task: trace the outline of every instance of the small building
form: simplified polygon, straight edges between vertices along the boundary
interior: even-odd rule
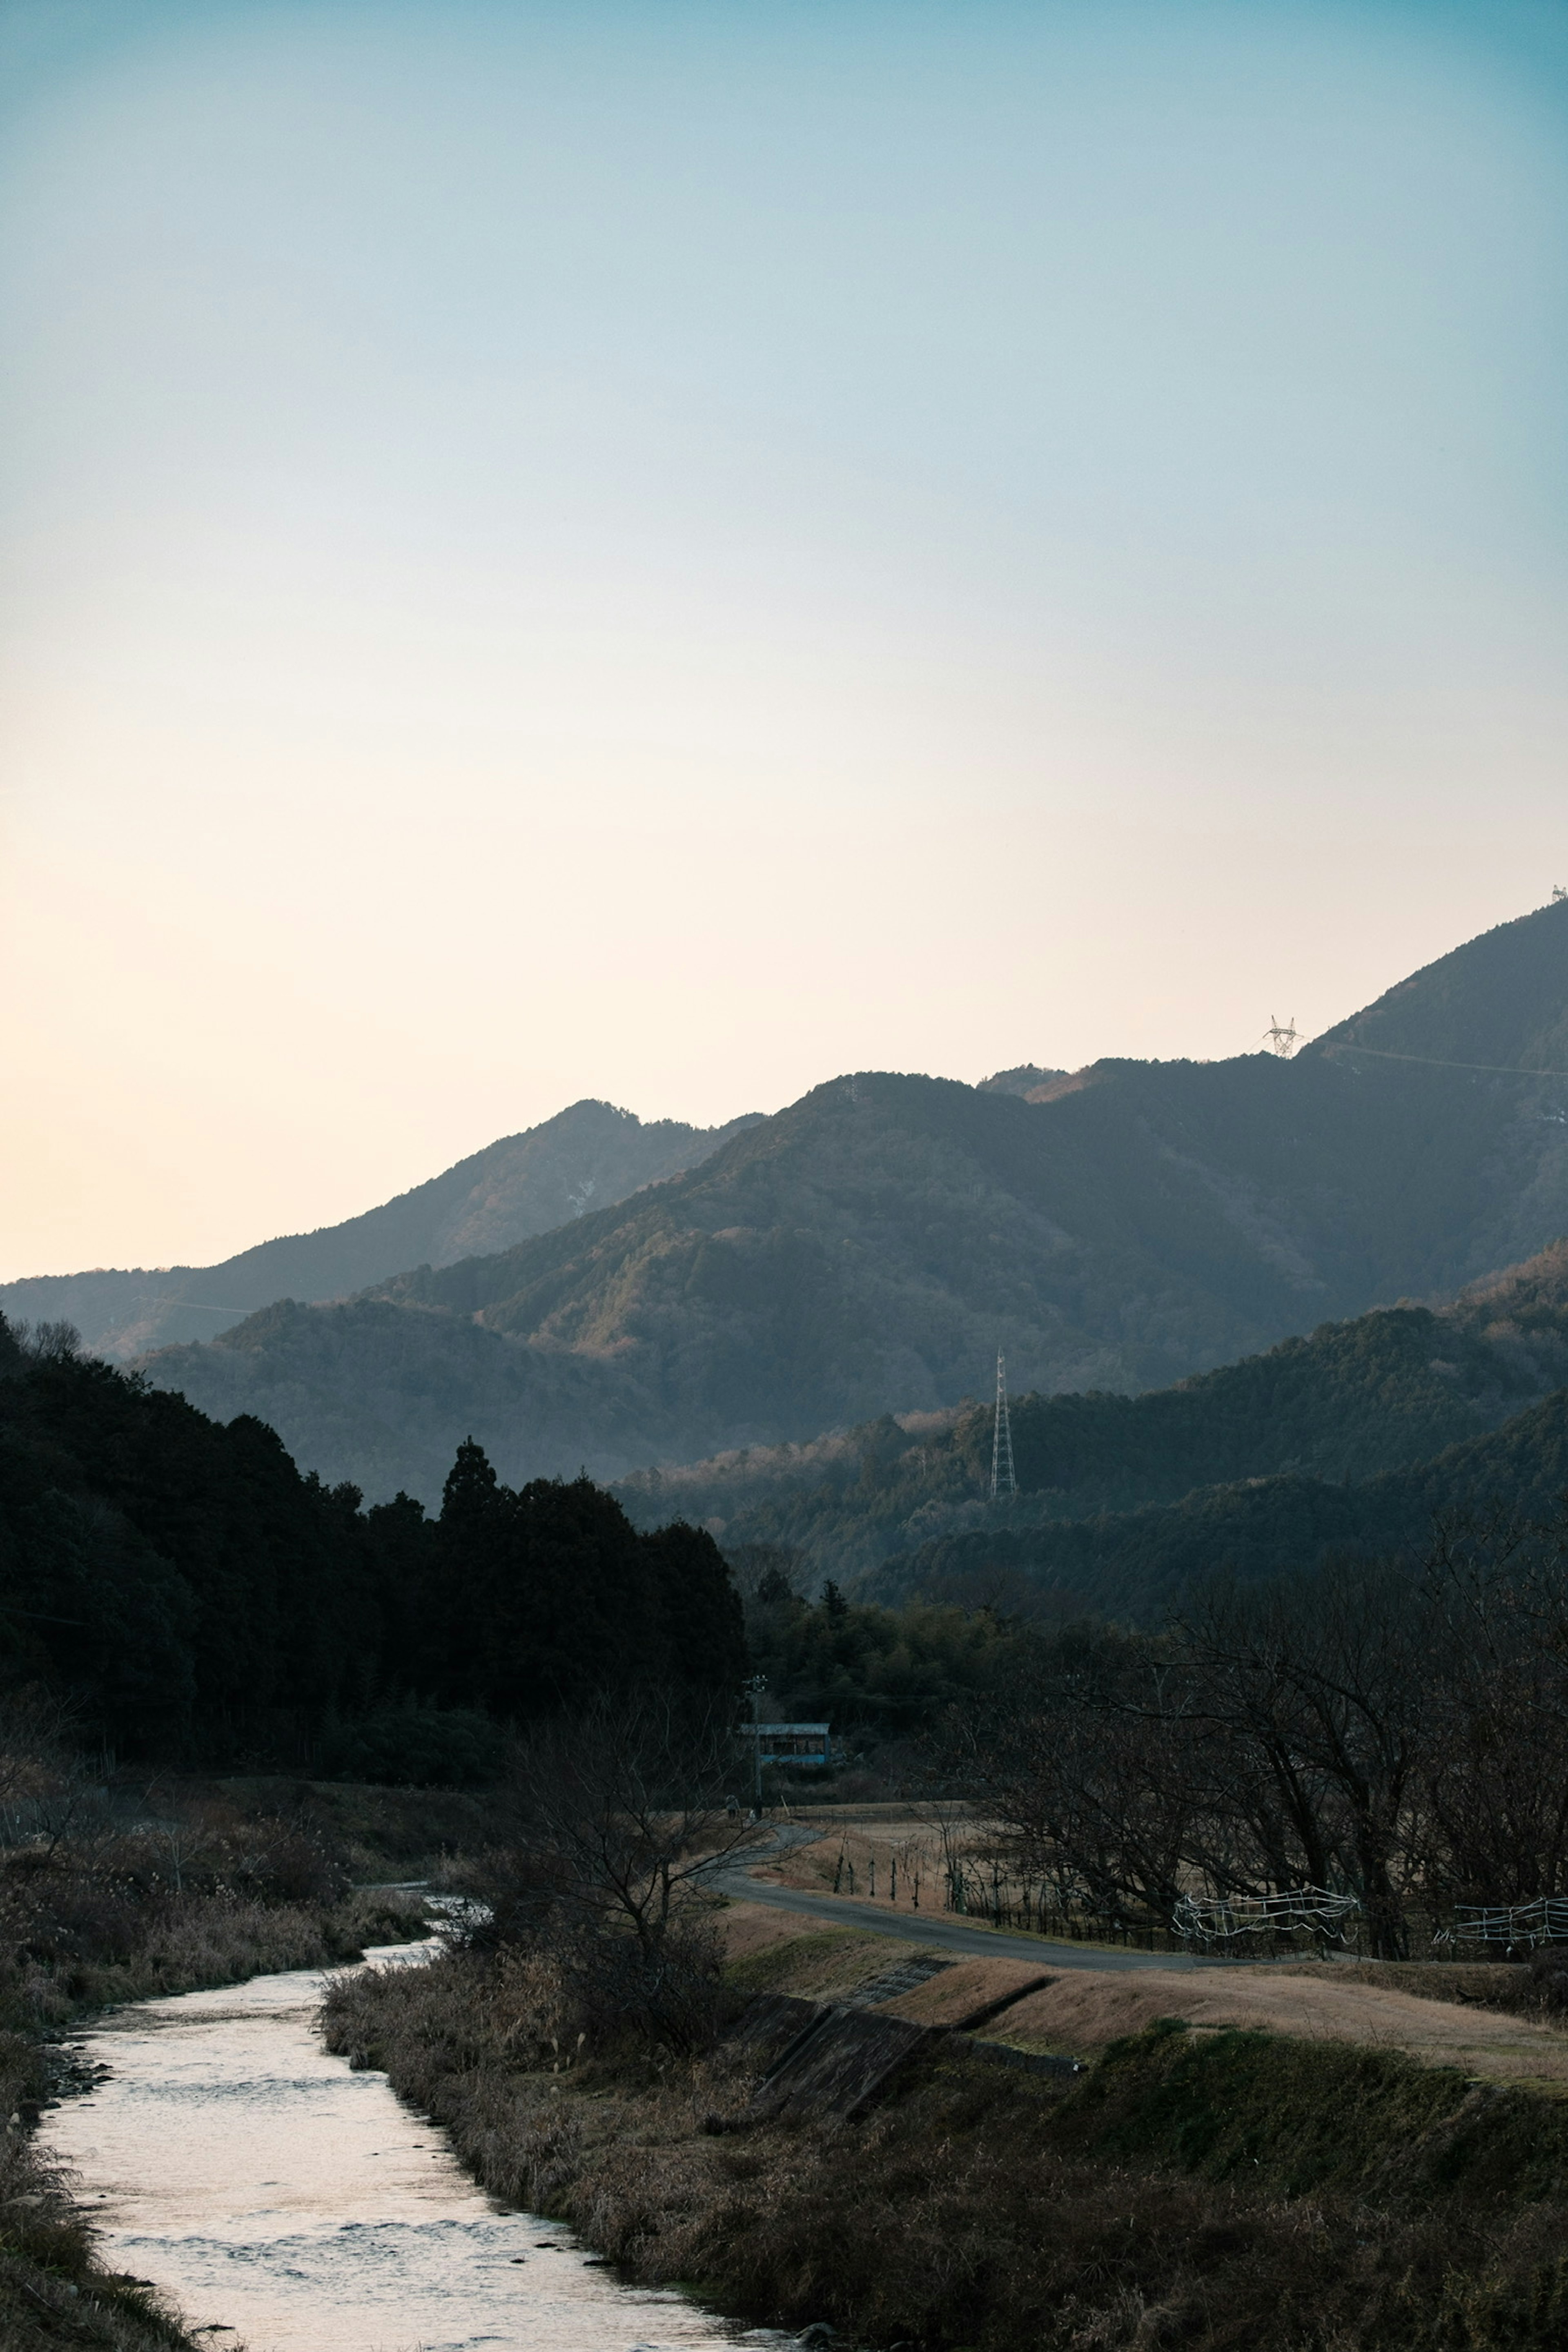
[[[785,1765],[805,1769],[827,1767],[831,1760],[830,1726],[826,1723],[747,1723],[738,1727],[742,1737],[749,1744],[755,1742],[758,1765]]]

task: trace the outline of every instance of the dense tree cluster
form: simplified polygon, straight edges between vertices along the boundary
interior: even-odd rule
[[[916,1601],[896,1608],[854,1605],[830,1580],[814,1603],[796,1591],[802,1563],[785,1547],[754,1546],[734,1555],[739,1580],[747,1592],[747,1629],[752,1662],[767,1682],[766,1711],[774,1719],[827,1721],[851,1748],[922,1738],[947,1706],[993,1689],[1021,1667],[1034,1645],[1016,1628],[987,1611],[969,1612]]]
[[[245,1415],[222,1427],[176,1397],[79,1354],[64,1330],[17,1336],[0,1322],[0,1677],[71,1691],[94,1731],[126,1750],[215,1761],[250,1758],[301,1762],[328,1748],[380,1759],[405,1735],[438,1778],[441,1717],[463,1751],[475,1753],[475,1722],[514,1723],[606,1693],[656,1685],[707,1698],[735,1694],[746,1664],[740,1604],[712,1539],[681,1524],[639,1535],[613,1499],[584,1477],[503,1488],[477,1445],[461,1447],[437,1517],[405,1496],[366,1512],[357,1489],[300,1475],[273,1430]]]
[[[973,1604],[1001,1585],[1056,1604],[1145,1624],[1160,1623],[1194,1585],[1220,1568],[1248,1580],[1321,1565],[1334,1556],[1421,1558],[1436,1517],[1484,1507],[1498,1496],[1539,1516],[1568,1487],[1568,1389],[1563,1389],[1486,1435],[1448,1446],[1435,1457],[1362,1481],[1343,1483],[1291,1473],[1202,1488],[1169,1506],[1019,1528],[1004,1524],[933,1539],[871,1586],[879,1594],[889,1583]]]

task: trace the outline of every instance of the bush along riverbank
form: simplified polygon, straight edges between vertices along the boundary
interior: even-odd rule
[[[626,2029],[574,1961],[572,1945],[537,1937],[487,1949],[454,1950],[420,1971],[367,1972],[333,1982],[325,2010],[330,2047],[387,2073],[401,2095],[443,2126],[480,2182],[510,2202],[563,2219],[639,2283],[686,2283],[746,2320],[797,2327],[826,2321],[854,2343],[938,2352],[1110,2352],[1178,2342],[1199,2352],[1346,2352],[1352,2347],[1558,2352],[1568,2333],[1568,2105],[1367,2048],[1163,2023],[1115,2043],[1074,2084],[984,2061],[959,2035],[932,2037],[859,2118],[771,2114],[734,2028],[743,1997],[714,1975],[707,2029],[692,2032],[700,2005],[684,1996],[679,2032]],[[691,1927],[680,1967],[701,1969]]]
[[[66,2179],[30,2137],[44,2105],[75,2087],[67,2029],[106,2006],[239,1981],[254,1975],[356,1959],[367,1946],[418,1936],[424,1908],[417,1896],[351,1888],[342,1852],[309,1813],[258,1812],[211,1788],[105,1783],[70,1749],[68,1728],[46,1703],[14,1699],[0,1707],[0,2343],[10,2352],[75,2347],[129,2352],[188,2346],[175,2318],[142,2284],[107,2274],[95,2260],[90,2231]]]

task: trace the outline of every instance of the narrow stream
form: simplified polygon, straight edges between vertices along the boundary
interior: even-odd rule
[[[303,1970],[128,2008],[78,2041],[85,2059],[110,2071],[95,2088],[45,2115],[42,2141],[77,2171],[109,2265],[169,2290],[205,2344],[267,2352],[676,2352],[676,2347],[776,2347],[794,2341],[769,2331],[736,2331],[677,2294],[626,2287],[576,2245],[568,2229],[497,2206],[463,2174],[439,2130],[403,2108],[380,2073],[357,2073],[321,2048],[314,2023],[323,1977]],[[377,1950],[379,1964],[423,1961],[428,1945]]]

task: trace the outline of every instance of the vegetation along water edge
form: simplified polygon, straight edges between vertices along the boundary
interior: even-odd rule
[[[145,2282],[105,2270],[72,2180],[37,2147],[33,2131],[47,2105],[86,2086],[69,2037],[72,2027],[110,2005],[237,1982],[254,1975],[357,1959],[367,1945],[401,1941],[418,1932],[425,1907],[416,1894],[351,1885],[351,1864],[374,1863],[379,1791],[363,1791],[357,1853],[333,1825],[332,1813],[300,1787],[114,1775],[73,1748],[68,1711],[33,1692],[0,1702],[0,1807],[5,1836],[0,1882],[0,2337],[7,2352],[82,2347],[82,2352],[181,2352],[191,2344],[174,2314]],[[349,1791],[332,1791],[341,1818]]]
[[[387,2073],[399,2094],[447,2129],[462,2159],[494,2194],[568,2221],[634,2280],[689,2284],[749,2320],[801,2328],[822,2322],[856,2344],[944,2352],[1153,2346],[1309,2347],[1558,2346],[1568,2332],[1568,2100],[1418,2062],[1391,2048],[1345,2042],[1161,2019],[1084,2053],[1083,2074],[1002,2064],[963,2032],[930,2033],[861,2113],[769,2103],[764,2059],[743,2028],[758,1991],[803,1987],[818,2001],[877,1992],[877,1938],[767,1923],[766,1948],[723,1962],[702,2032],[616,2025],[563,1951],[525,1941],[454,1949],[423,1971],[366,1972],[336,1980],[326,2009],[330,2046]]]

